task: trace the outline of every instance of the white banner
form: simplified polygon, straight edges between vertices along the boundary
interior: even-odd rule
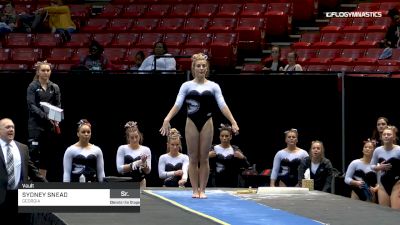
[[[18,189],[18,205],[21,206],[140,206],[140,198],[110,198],[110,189]]]

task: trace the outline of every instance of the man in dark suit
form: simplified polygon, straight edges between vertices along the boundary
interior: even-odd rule
[[[17,217],[17,188],[20,183],[28,182],[29,180],[43,182],[46,180],[40,176],[37,169],[35,168],[30,160],[28,146],[14,140],[15,134],[15,127],[13,122],[10,118],[0,119],[0,213],[12,217]],[[17,220],[23,222],[22,219],[28,216],[19,214]]]

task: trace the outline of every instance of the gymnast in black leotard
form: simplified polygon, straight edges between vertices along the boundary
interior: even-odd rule
[[[225,102],[219,85],[205,78],[209,75],[209,63],[205,54],[200,53],[192,55],[192,74],[195,79],[183,83],[180,89],[175,103],[165,118],[160,132],[163,136],[168,135],[170,127],[170,120],[177,114],[184,102],[187,104],[187,117],[185,129],[185,135],[189,158],[189,176],[193,191],[192,198],[206,198],[205,189],[208,181],[209,171],[208,153],[212,144],[214,128],[212,118],[212,105],[216,102],[224,116],[228,119],[232,126],[233,131],[237,133],[239,128],[230,110]]]
[[[167,142],[167,153],[160,156],[158,166],[158,170],[159,176],[163,181],[163,186],[170,187],[184,187],[187,181],[188,175],[188,171],[189,159],[187,155],[182,153],[181,137],[180,133],[176,128],[172,128],[168,137]]]
[[[349,185],[352,189],[351,198],[354,199],[358,199],[363,201],[376,202],[376,192],[378,191],[377,178],[376,172],[371,169],[370,163],[375,147],[376,141],[370,139],[364,142],[363,151],[363,157],[358,159],[353,160],[348,167],[345,176],[345,183]]]
[[[298,134],[297,129],[291,129],[285,132],[285,139],[288,147],[277,152],[274,158],[273,167],[271,174],[270,181],[270,186],[275,187],[276,185],[284,187],[293,187],[298,185],[298,168],[301,162],[304,158],[309,156],[307,152],[303,149],[297,147],[298,138]]]
[[[382,135],[382,141],[383,145],[376,148],[374,152],[370,163],[372,169],[378,173],[378,183],[379,181],[378,196],[379,204],[381,205],[388,206],[395,209],[400,209],[400,146],[396,145],[395,141],[397,137],[397,128],[393,126],[389,126],[383,130]]]
[[[119,146],[117,151],[116,162],[117,169],[120,174],[129,176],[133,179],[129,180],[132,182],[140,182],[140,187],[142,188],[146,187],[146,181],[145,177],[150,173],[151,169],[151,150],[146,146],[142,146],[143,137],[142,133],[139,131],[137,123],[133,121],[130,121],[125,124],[125,132],[127,140],[127,144]]]
[[[209,186],[216,187],[240,187],[241,176],[241,172],[245,169],[249,168],[250,165],[245,156],[238,146],[231,144],[233,134],[230,126],[226,124],[221,124],[219,139],[221,144],[213,145],[209,152],[210,174],[209,182]]]
[[[102,151],[99,147],[89,142],[91,137],[91,124],[85,119],[79,120],[77,133],[79,140],[78,142],[68,147],[64,154],[63,165],[64,170],[63,177],[63,182],[83,182],[79,179],[83,174],[84,178],[84,182],[102,182],[105,176],[104,169],[104,163]]]

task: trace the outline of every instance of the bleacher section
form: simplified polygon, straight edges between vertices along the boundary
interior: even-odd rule
[[[116,0],[104,5],[100,13],[92,15],[91,4],[70,4],[73,20],[78,24],[79,32],[72,35],[72,40],[66,44],[61,44],[59,35],[47,34],[21,34],[13,33],[6,36],[2,43],[3,51],[0,64],[19,64],[18,68],[31,68],[33,62],[38,59],[46,59],[56,64],[63,62],[63,69],[68,64],[74,64],[87,46],[90,39],[95,39],[105,46],[105,53],[118,68],[125,68],[133,64],[132,54],[140,49],[147,53],[151,52],[154,43],[160,40],[165,41],[172,55],[184,55],[200,51],[211,55],[211,63],[215,66],[233,67],[236,63],[237,55],[237,48],[240,43],[247,48],[259,50],[264,44],[265,35],[289,35],[291,25],[294,0],[290,0],[282,2],[277,0],[244,2],[239,0],[226,0],[222,1],[212,0],[185,1],[175,0]],[[46,6],[49,1],[20,0],[14,1],[18,12],[32,12],[39,7]],[[16,61],[16,58],[25,47],[30,47],[32,51],[30,60]],[[181,69],[188,69],[187,59],[177,59]]]
[[[395,7],[400,9],[400,1],[394,1],[392,2],[383,0],[370,3],[359,3],[353,11],[381,12],[383,16],[379,18],[331,18],[325,26],[321,27],[319,32],[306,32],[302,33],[298,41],[294,42],[287,48],[282,48],[281,59],[285,61],[287,52],[294,51],[297,53],[298,57],[297,61],[303,66],[303,70],[308,71],[335,71],[358,72],[384,72],[399,71],[400,67],[400,49],[394,49],[391,59],[383,60],[378,59],[383,50],[380,46],[380,41],[384,39],[387,30],[391,23],[391,19],[388,15],[388,10]],[[261,71],[262,67],[258,66],[244,65],[242,71]],[[357,76],[363,76],[364,74],[354,75]]]
[[[76,0],[69,4],[72,17],[78,28],[78,32],[73,34],[70,42],[62,43],[59,34],[35,34],[11,33],[2,38],[2,48],[0,54],[0,68],[12,68],[21,69],[32,68],[33,63],[40,59],[46,59],[55,65],[57,69],[68,69],[79,61],[80,57],[87,54],[87,48],[91,39],[96,40],[106,48],[104,53],[112,62],[116,70],[125,70],[134,63],[134,54],[142,49],[147,55],[151,53],[154,43],[158,41],[165,41],[172,55],[190,55],[196,52],[204,52],[210,56],[212,66],[216,68],[233,68],[238,65],[238,51],[246,50],[258,55],[264,49],[269,48],[271,38],[284,40],[296,30],[293,24],[302,21],[315,21],[323,11],[338,6],[340,0],[252,0],[248,1],[238,0],[112,0],[111,2],[78,4]],[[391,21],[387,14],[389,9],[400,6],[398,1],[383,0],[369,3],[359,3],[353,11],[380,11],[384,16],[380,18],[333,18],[317,32],[303,32],[298,40],[294,42],[287,48],[282,49],[282,59],[286,60],[286,53],[294,49],[299,56],[298,61],[306,70],[327,71],[339,70],[358,71],[368,64],[376,72],[381,66],[391,69],[399,69],[399,59],[392,56],[393,60],[377,60],[380,53],[379,41],[382,40]],[[49,4],[49,0],[14,0],[16,12],[30,12]],[[190,58],[177,58],[178,69],[186,70],[190,68]],[[242,71],[261,71],[262,66],[244,64]],[[0,0],[0,7],[4,4],[5,0]]]

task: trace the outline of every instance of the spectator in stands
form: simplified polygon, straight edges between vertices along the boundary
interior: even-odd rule
[[[371,139],[375,141],[375,145],[377,146],[380,146],[382,141],[382,133],[385,128],[389,125],[389,120],[385,117],[379,117],[377,120],[375,129],[374,130],[372,134],[372,135]]]
[[[81,58],[80,65],[80,67],[82,67],[92,71],[97,71],[108,70],[112,68],[112,66],[108,59],[103,55],[104,49],[97,41],[93,40],[92,40],[89,46],[89,55],[85,56],[86,57]]]
[[[76,31],[76,26],[72,20],[69,6],[64,4],[62,0],[51,0],[50,2],[50,6],[42,8],[37,10],[39,13],[44,12],[46,12],[48,16],[49,25],[51,29],[52,33],[59,33],[61,37],[64,42],[68,41],[71,39],[70,35]]]
[[[176,129],[172,128],[168,136],[167,143],[167,153],[160,156],[158,166],[158,170],[159,176],[163,181],[163,186],[168,187],[184,187],[186,183],[188,178],[188,174],[189,158],[186,154],[181,153],[182,149],[180,132]]]
[[[135,64],[129,69],[134,70],[138,70],[142,64],[143,60],[145,59],[145,55],[143,51],[138,51],[135,55]]]
[[[22,32],[30,33],[33,32],[46,31],[48,30],[48,26],[44,24],[45,21],[47,17],[47,12],[42,10],[40,10],[33,13],[31,13],[23,12],[18,15],[18,19],[20,24],[18,30]]]
[[[374,202],[376,201],[376,193],[378,190],[377,179],[376,172],[371,169],[370,163],[375,147],[375,141],[370,139],[364,142],[363,151],[363,157],[359,159],[353,160],[348,167],[345,176],[345,183],[350,186],[352,190],[351,197],[353,199],[358,199],[358,200]]]
[[[384,49],[380,55],[379,55],[378,59],[380,60],[389,59],[391,58],[393,54],[393,50],[391,46],[389,41],[383,41],[383,45]]]
[[[398,9],[396,8],[394,8],[389,10],[388,15],[391,17],[392,21],[392,22],[388,29],[386,33],[385,39],[382,41],[382,45],[386,47],[387,46],[391,47],[392,48],[399,48],[400,46],[400,13]]]
[[[165,43],[160,41],[156,42],[154,46],[154,50],[153,54],[149,56],[144,60],[139,69],[141,71],[150,71],[155,69],[164,71],[167,70],[176,70],[176,62],[172,55],[168,53],[167,47]],[[156,69],[155,67],[154,63],[155,65],[156,63]],[[167,57],[162,57],[162,56],[166,56]]]
[[[225,117],[232,125],[232,130],[235,134],[240,130],[231,112],[224,99],[220,86],[216,83],[207,79],[210,69],[207,55],[200,53],[192,55],[192,64],[191,68],[194,79],[186,82],[182,84],[176,99],[175,103],[165,118],[159,132],[164,136],[169,134],[170,130],[170,120],[178,113],[184,102],[187,104],[187,117],[186,121],[185,134],[189,158],[189,176],[193,193],[192,198],[207,198],[205,191],[207,185],[209,174],[209,165],[208,156],[209,150],[212,146],[213,134],[214,129],[212,115],[215,103],[218,105],[220,110]]]
[[[278,70],[282,67],[283,68],[285,67],[284,63],[280,60],[281,52],[281,50],[279,46],[273,46],[271,50],[271,57],[268,57],[266,61],[265,62],[263,69],[265,71],[280,71]]]
[[[233,136],[232,126],[221,124],[220,132],[219,136],[220,144],[212,146],[209,153],[210,171],[210,176],[209,180],[210,186],[217,187],[236,187],[243,186],[243,178],[241,177],[241,173],[250,166],[245,156],[238,146],[230,144]]]
[[[333,167],[329,159],[325,158],[325,149],[323,143],[317,140],[316,141],[312,141],[311,146],[309,153],[309,156],[303,159],[298,169],[298,177],[299,185],[301,186],[302,179],[305,179],[305,174],[304,176],[305,171],[309,170],[310,178],[314,180],[314,190],[317,190],[327,192],[331,192],[331,186],[333,178]]]
[[[87,119],[82,119],[78,122],[77,135],[79,139],[78,142],[68,147],[64,154],[63,165],[64,169],[63,178],[63,182],[103,182],[105,176],[104,167],[104,163],[102,150],[97,146],[90,143],[91,135],[91,125]]]
[[[290,72],[297,71],[303,71],[302,67],[301,65],[296,63],[297,55],[295,52],[290,52],[287,54],[287,58],[288,64],[284,67],[282,68],[281,66],[280,71],[284,71],[289,73],[286,74],[294,74]]]
[[[146,187],[146,181],[145,177],[150,173],[151,169],[151,150],[146,146],[142,146],[143,138],[143,134],[139,131],[137,123],[133,121],[130,121],[125,124],[125,132],[127,144],[119,146],[117,153],[116,160],[117,171],[121,174],[130,176],[132,182],[140,182],[140,187],[142,188]]]
[[[378,176],[378,181],[379,185],[378,190],[378,198],[379,204],[390,207],[394,209],[400,209],[400,146],[396,145],[395,141],[397,138],[397,128],[393,126],[389,126],[383,130],[382,137],[382,146],[376,148],[374,152],[370,163],[371,169],[377,172]]]
[[[304,158],[309,156],[307,152],[301,148],[297,147],[298,137],[298,130],[293,128],[285,132],[285,139],[287,147],[277,152],[274,158],[272,171],[270,179],[270,186],[273,187],[278,186],[285,187],[291,187],[298,186],[298,168],[301,162]]]
[[[4,34],[11,32],[15,30],[17,26],[17,20],[18,16],[17,16],[16,12],[12,3],[7,3],[1,11],[0,14],[0,36],[2,36]]]
[[[51,154],[57,151],[56,146],[57,146],[58,130],[58,122],[50,119],[44,109],[40,104],[40,102],[47,102],[57,107],[61,108],[61,95],[59,86],[51,81],[50,82],[51,68],[51,64],[46,61],[40,61],[35,64],[36,74],[33,80],[29,85],[27,89],[28,119],[28,141],[32,160],[39,169],[40,174],[46,179],[47,169],[51,161]]]

